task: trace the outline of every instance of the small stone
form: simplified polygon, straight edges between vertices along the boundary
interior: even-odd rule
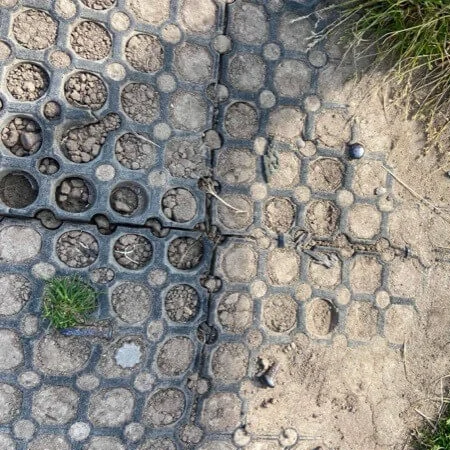
[[[89,434],[90,434],[91,428],[89,424],[85,422],[74,422],[69,429],[69,436],[72,440],[77,442],[82,441],[88,438]]]
[[[348,154],[350,159],[361,159],[363,156],[365,152],[364,148],[361,144],[357,143],[353,143],[348,146]]]
[[[33,150],[37,147],[41,140],[41,136],[40,133],[25,132],[21,132],[20,139],[21,143],[25,150],[29,150],[27,151]]]

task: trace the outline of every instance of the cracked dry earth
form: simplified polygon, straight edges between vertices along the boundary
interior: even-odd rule
[[[352,82],[355,68],[332,38],[311,48],[308,38],[327,23],[317,0],[54,0],[47,2],[0,0],[0,450],[174,450],[183,448],[205,450],[402,450],[411,448],[410,432],[438,414],[447,387],[450,314],[448,304],[450,257],[448,159],[431,151],[424,153],[424,133],[420,125],[406,118],[396,100],[396,88],[387,89],[376,76],[363,76],[359,83]],[[89,338],[64,336],[51,330],[39,314],[45,279],[76,273],[88,279],[101,293],[99,308],[93,318],[101,337]],[[349,160],[345,147],[352,141],[361,141],[367,151],[361,160]],[[264,385],[259,376],[276,361],[280,364],[273,389]],[[405,184],[440,209],[432,210],[406,188]]]

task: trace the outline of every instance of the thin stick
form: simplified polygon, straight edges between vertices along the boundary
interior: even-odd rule
[[[415,407],[414,411],[424,418],[433,429],[434,430],[436,429],[436,425],[434,424],[433,423],[430,418],[429,419],[426,415],[416,408]]]
[[[146,141],[154,145],[159,148],[163,148],[161,146],[151,140],[147,138],[142,135],[139,134],[132,130],[129,130],[129,132],[139,139]]]
[[[149,139],[139,134],[132,129],[130,129],[129,132],[139,139],[141,139],[150,143],[154,145],[159,148],[163,148],[161,146]],[[99,121],[103,120],[90,108],[88,108],[89,113],[96,119]]]
[[[406,347],[407,339],[406,336],[404,341],[403,348],[403,363],[404,367],[405,377],[408,382],[410,382],[408,378],[407,362],[406,355]]]
[[[382,165],[383,168],[400,184],[406,189],[415,197],[422,202],[427,206],[433,211],[439,213],[438,216],[442,218],[445,221],[450,224],[450,220],[448,218],[442,217],[442,214],[445,214],[445,211],[436,206],[419,194],[404,182],[396,175],[389,169],[386,166]]]
[[[208,193],[224,204],[224,205],[238,213],[246,213],[246,211],[242,210],[239,209],[231,205],[223,199],[222,199],[209,185],[206,192]]]

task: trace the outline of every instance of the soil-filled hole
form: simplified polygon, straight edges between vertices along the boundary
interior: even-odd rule
[[[110,204],[113,210],[122,215],[126,216],[130,216],[142,211],[147,206],[147,196],[143,187],[134,183],[124,183],[115,187],[112,192],[110,198]]]
[[[13,172],[9,172],[0,179],[0,198],[3,203],[9,207],[14,208],[23,208],[31,204],[36,200],[38,193],[38,188],[35,179],[28,173],[20,171],[15,171]]]
[[[56,202],[60,208],[69,212],[74,212],[76,213],[85,211],[91,206],[94,200],[93,189],[85,180],[77,177],[70,177],[61,181],[56,190]]]

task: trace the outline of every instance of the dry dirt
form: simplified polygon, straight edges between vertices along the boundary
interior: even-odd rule
[[[281,366],[274,389],[261,390],[252,381],[243,386],[242,392],[249,401],[247,431],[257,434],[275,435],[280,428],[294,427],[305,438],[295,448],[301,450],[321,449],[346,450],[399,450],[412,449],[411,431],[424,425],[424,417],[434,418],[440,410],[443,395],[448,391],[447,379],[450,368],[448,353],[450,311],[448,307],[450,234],[449,193],[450,180],[446,173],[450,168],[449,153],[425,152],[425,136],[422,124],[409,119],[394,94],[397,90],[393,86],[383,88],[379,77],[365,75],[360,82],[351,80],[344,83],[344,90],[332,84],[324,95],[331,99],[335,98],[349,106],[349,121],[355,119],[358,125],[359,140],[364,144],[368,155],[372,152],[384,153],[389,168],[401,182],[395,180],[390,195],[395,208],[390,217],[388,229],[392,246],[410,249],[411,259],[398,261],[399,269],[394,269],[390,279],[391,290],[414,297],[417,305],[415,312],[390,309],[389,324],[385,329],[386,337],[397,344],[396,348],[371,330],[370,311],[359,306],[357,325],[348,334],[356,333],[360,341],[367,340],[370,345],[349,347],[344,336],[336,334],[331,346],[318,345],[299,332],[292,344],[268,347],[261,356],[266,364],[278,360]],[[355,179],[358,185],[355,189],[364,195],[375,194],[374,189],[387,174],[380,164],[369,169],[363,167]],[[330,180],[323,177],[324,163],[331,166],[331,162],[324,160],[313,175],[313,182],[325,190],[334,190],[340,178],[340,167],[333,164]],[[319,304],[323,314],[313,316],[310,326],[320,334],[327,334],[333,326],[331,309]],[[363,267],[359,282],[362,291],[370,290],[371,276]],[[330,78],[343,80],[347,67],[330,72]],[[336,121],[334,132],[339,135],[347,123]],[[377,305],[386,307],[382,291],[377,298]],[[329,234],[330,229],[315,229],[317,233]],[[328,221],[328,226],[334,228],[335,217]],[[352,329],[352,320],[349,316],[347,324]],[[430,204],[435,205],[440,211],[431,209]],[[314,446],[308,438],[322,446]],[[417,194],[412,194],[402,183]],[[309,225],[314,229],[312,217]],[[320,208],[320,215],[327,213]]]

